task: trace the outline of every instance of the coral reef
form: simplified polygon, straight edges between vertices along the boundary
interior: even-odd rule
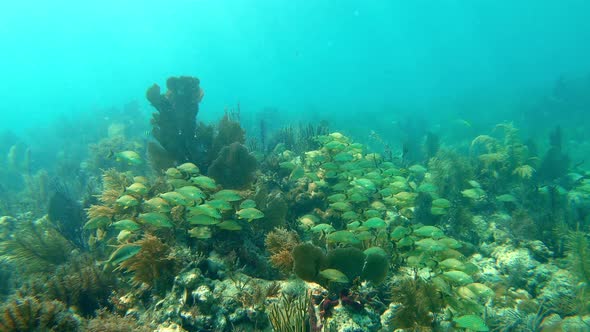
[[[13,178],[0,184],[0,210],[8,215],[0,217],[0,330],[177,331],[371,331],[417,330],[454,331],[587,329],[589,318],[590,251],[587,231],[590,224],[590,174],[581,163],[570,163],[563,136],[571,132],[555,128],[548,145],[522,139],[523,132],[507,121],[479,134],[482,125],[457,120],[468,131],[450,134],[444,125],[428,127],[426,122],[415,116],[396,123],[400,132],[382,135],[344,128],[368,140],[365,145],[340,132],[328,132],[326,123],[287,126],[273,133],[265,130],[282,126],[264,118],[259,124],[260,143],[251,134],[251,118],[240,119],[240,108],[228,110],[216,125],[197,121],[202,92],[198,78],[170,77],[164,94],[156,84],[147,91],[148,100],[156,110],[152,117],[154,141],[134,132],[123,114],[111,122],[103,120],[80,151],[90,152],[84,159],[69,158],[65,149],[53,168],[35,165],[29,145],[10,139],[0,170],[1,179]],[[378,132],[392,131],[390,122],[385,120]],[[155,173],[145,165],[144,147]],[[64,129],[75,130],[73,123],[63,123]]]

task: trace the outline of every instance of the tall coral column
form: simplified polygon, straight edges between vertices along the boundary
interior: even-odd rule
[[[199,102],[202,100],[204,93],[200,86],[200,81],[197,77],[183,76],[178,77],[170,77],[167,81],[167,92],[161,95],[161,88],[156,84],[152,85],[147,91],[146,96],[148,100],[157,111],[152,114],[152,120],[153,134],[156,139],[171,157],[178,163],[180,163],[197,159],[198,149],[198,143],[196,137],[196,130],[197,124],[196,119],[199,109]]]

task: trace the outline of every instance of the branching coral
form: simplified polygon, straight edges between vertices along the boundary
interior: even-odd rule
[[[119,172],[115,169],[112,168],[105,171],[102,176],[103,180],[103,190],[99,198],[103,204],[107,204],[114,205],[116,201],[125,190],[125,189],[130,183],[125,174]]]
[[[93,315],[94,311],[108,304],[108,299],[112,290],[116,284],[115,276],[99,268],[95,262],[87,257],[80,257],[56,269],[52,276],[46,278],[34,279],[19,290],[19,293],[29,296],[32,295],[39,298],[50,300],[57,300],[68,306],[74,307],[81,314],[85,316]]]
[[[153,329],[146,326],[142,326],[134,319],[128,316],[122,317],[104,310],[99,310],[96,317],[88,321],[85,331],[88,332],[118,332],[122,331],[129,332],[146,332],[153,331]]]
[[[435,320],[435,316],[441,309],[443,305],[442,296],[432,283],[429,283],[418,277],[406,277],[394,285],[391,289],[390,293],[392,301],[400,304],[393,318],[393,325],[397,328],[407,328],[419,330],[423,328],[432,328]]]
[[[300,240],[296,232],[287,230],[283,228],[277,228],[266,235],[265,245],[270,254],[270,261],[272,265],[283,273],[288,275],[293,269],[293,258],[291,253],[294,247],[299,244]]]
[[[78,319],[66,308],[64,304],[58,301],[44,301],[34,297],[25,297],[23,298],[16,298],[5,304],[0,308],[0,330],[4,332],[52,331],[78,331],[80,323]]]
[[[475,138],[472,142],[470,150],[473,157],[477,157],[479,176],[482,181],[486,182],[488,189],[492,189],[496,186],[499,178],[508,183],[512,180],[525,181],[531,179],[535,170],[531,164],[536,159],[531,154],[527,145],[523,144],[519,138],[518,133],[518,129],[511,123],[503,123],[496,125],[494,130],[501,135],[499,139],[486,135],[481,135]],[[513,179],[515,174],[517,179]]]
[[[136,242],[141,248],[137,254],[121,263],[121,268],[133,273],[133,284],[138,285],[144,283],[159,290],[165,289],[170,285],[175,273],[175,261],[171,254],[171,250],[169,246],[156,237],[148,234],[142,239]]]
[[[575,277],[580,283],[578,290],[577,298],[574,302],[576,305],[577,313],[580,315],[590,312],[590,302],[589,298],[590,290],[590,242],[584,232],[578,231],[571,231],[567,237],[566,243],[567,255],[568,253],[567,259],[570,268]]]
[[[323,121],[315,125],[313,124],[301,124],[297,126],[291,125],[282,128],[272,135],[268,141],[268,145],[266,148],[270,150],[275,148],[278,144],[282,144],[287,149],[293,151],[298,154],[317,149],[319,145],[318,141],[316,140],[317,136],[329,134],[329,125]]]
[[[290,297],[282,294],[280,301],[271,305],[269,313],[269,318],[275,332],[303,332],[308,331],[309,326],[308,309],[310,299],[306,296]]]

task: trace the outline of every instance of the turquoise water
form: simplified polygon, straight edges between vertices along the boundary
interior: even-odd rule
[[[509,4],[495,1],[424,1],[402,2],[380,1],[313,1],[176,1],[171,4],[153,1],[103,1],[79,2],[62,0],[50,2],[34,1],[13,2],[2,5],[0,37],[4,46],[0,70],[4,73],[2,113],[8,115],[1,125],[16,128],[45,123],[61,113],[84,113],[96,108],[118,106],[133,100],[143,101],[145,87],[173,75],[191,75],[200,77],[205,93],[202,116],[214,119],[229,105],[240,103],[245,113],[252,113],[264,107],[278,107],[288,114],[312,113],[315,108],[329,118],[364,111],[416,107],[429,114],[440,113],[440,104],[457,109],[466,100],[479,106],[504,101],[511,105],[530,95],[547,91],[560,75],[584,75],[590,66],[588,3],[584,1],[518,1]]]
[[[0,4],[0,295],[0,331],[266,331],[317,332],[340,331],[590,331],[590,55],[590,1],[468,1],[450,0],[380,1],[220,0],[136,1],[23,1]]]

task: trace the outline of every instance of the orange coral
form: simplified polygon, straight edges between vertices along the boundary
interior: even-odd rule
[[[293,231],[289,231],[283,228],[276,228],[268,234],[265,240],[265,245],[270,254],[271,254],[270,261],[273,266],[282,272],[286,274],[290,273],[292,270],[294,261],[291,253],[294,247],[301,242],[297,233]]]
[[[106,217],[110,219],[114,216],[115,212],[115,210],[107,206],[99,205],[92,205],[87,209],[87,213],[88,219],[92,219],[102,217]]]
[[[141,246],[140,251],[134,256],[124,261],[120,266],[124,269],[133,273],[133,284],[137,286],[146,283],[149,287],[164,288],[170,284],[174,276],[175,260],[171,255],[171,251],[170,247],[155,236],[147,234],[142,239],[135,243]]]

